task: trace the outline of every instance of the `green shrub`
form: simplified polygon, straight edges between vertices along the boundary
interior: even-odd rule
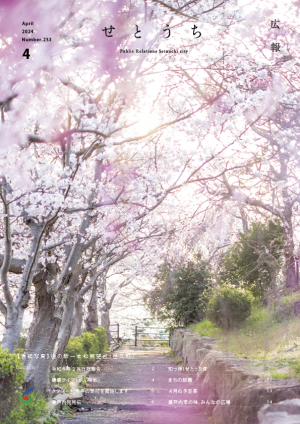
[[[193,258],[183,263],[176,263],[165,261],[162,265],[158,267],[158,271],[153,289],[146,294],[143,299],[152,316],[161,321],[165,321],[169,327],[187,326],[192,323],[195,323],[205,318],[205,310],[211,287],[211,275],[210,270],[206,262],[202,259],[200,254],[194,254]]]
[[[46,408],[47,402],[44,396],[39,393],[40,392],[33,391],[31,394],[32,401],[28,404],[24,404],[20,402],[21,404],[21,416],[24,420],[26,424],[33,424],[37,422],[37,419],[46,414],[47,410]]]
[[[79,387],[86,387],[88,381],[88,377],[84,376],[83,375],[79,384]]]
[[[50,417],[45,421],[44,422],[43,424],[56,424],[58,421],[58,415],[54,413],[51,413]]]
[[[72,339],[71,337],[66,348],[65,352],[68,356],[69,357],[65,360],[68,366],[73,367],[81,367],[83,363],[82,360],[84,353],[82,342],[82,338],[80,337],[73,337]],[[80,355],[80,358],[77,357],[77,355]],[[70,356],[75,356],[73,357]]]
[[[21,397],[21,384],[23,383],[25,376],[25,371],[22,367],[22,363],[16,354],[9,354],[7,350],[2,350],[0,345],[0,389],[1,397],[0,420],[1,424],[12,423],[12,422],[17,423],[21,422],[18,417],[20,411],[19,410],[22,403],[18,400],[18,396]]]
[[[280,323],[286,320],[290,320],[290,319],[294,318],[295,314],[294,311],[295,307],[294,303],[290,303],[292,304],[285,304],[281,305],[276,308],[275,309],[273,313],[273,317],[276,322]]]
[[[215,324],[210,321],[206,319],[197,324],[193,324],[188,328],[192,329],[190,330],[197,333],[201,336],[213,337],[217,332],[220,332],[220,329],[217,328]]]
[[[24,390],[22,386],[25,376],[25,371],[20,358],[19,360],[16,354],[11,354],[6,350],[2,350],[0,345],[0,385],[1,397],[0,420],[0,424],[35,424],[40,417],[46,414],[46,405],[47,403],[43,395],[35,391],[30,394],[31,398],[31,402],[27,404],[22,403],[19,399],[22,399],[22,394]],[[23,349],[18,349],[19,351],[23,351]]]
[[[23,404],[18,398],[22,399],[22,394],[23,390],[21,384],[23,383],[25,376],[25,371],[22,367],[22,363],[20,359],[18,359],[16,354],[9,354],[7,350],[2,350],[0,346],[0,383],[1,397],[0,420],[0,424],[35,424],[37,419],[46,413],[46,400],[41,394],[34,392],[30,394],[32,401],[27,404]]]
[[[254,299],[250,291],[239,288],[235,288],[229,285],[222,286],[213,294],[208,303],[206,313],[208,319],[221,328],[227,330],[231,328],[236,327],[243,323],[251,313],[251,309]]]
[[[106,342],[106,330],[102,327],[96,327],[93,332],[83,332],[81,336],[77,337],[70,338],[67,346],[65,352],[68,356],[68,358],[64,360],[66,364],[71,367],[80,367],[87,364],[91,362],[91,360],[89,357],[90,354],[103,354],[107,350],[108,346]],[[88,357],[84,359],[84,355],[88,355]],[[79,358],[76,356],[78,355],[82,356]]]
[[[19,355],[18,358],[21,359],[21,355],[22,355],[24,351],[25,350],[21,348],[17,348],[14,353],[17,355]]]
[[[90,354],[90,353],[94,353],[95,354],[100,352],[98,352],[99,346],[98,339],[96,335],[96,334],[89,332],[84,332],[81,337],[82,339],[82,345],[85,353]]]
[[[254,296],[261,299],[272,287],[283,265],[283,257],[284,245],[283,228],[279,219],[275,219],[265,222],[253,222],[249,229],[249,234],[241,233],[237,242],[233,244],[223,259],[219,276],[221,282],[229,282],[237,286],[242,286],[251,291]]]
[[[84,354],[87,354],[88,356],[87,358],[83,358],[83,364],[87,364],[91,362],[91,360],[89,357],[90,354],[96,354],[100,353],[99,350],[99,346],[98,339],[96,335],[96,334],[88,332],[84,332],[81,337],[82,339],[82,343]]]
[[[100,327],[95,328],[93,332],[96,336],[98,340],[98,349],[100,350],[97,352],[103,354],[108,348],[106,335],[106,331],[103,327],[99,326]]]

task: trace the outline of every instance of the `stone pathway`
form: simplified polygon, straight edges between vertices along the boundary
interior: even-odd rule
[[[93,380],[85,391],[84,399],[81,406],[93,408],[90,412],[78,412],[74,417],[69,419],[65,418],[60,420],[59,424],[113,424],[134,423],[157,424],[209,424],[206,416],[196,403],[197,399],[196,386],[196,370],[179,371],[169,354],[167,348],[153,347],[137,347],[125,345],[114,353],[118,355],[117,359],[108,359],[101,365],[101,373],[89,372],[89,378]]]

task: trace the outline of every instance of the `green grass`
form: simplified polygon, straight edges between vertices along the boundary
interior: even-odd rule
[[[287,357],[291,356],[286,352],[289,348],[293,353],[293,346],[300,345],[298,341],[300,336],[299,319],[296,317],[278,322],[274,319],[274,312],[262,307],[258,306],[253,311],[252,315],[247,319],[243,328],[233,330],[226,332],[215,333],[214,337],[217,341],[217,348],[221,350],[232,352],[238,355],[245,356],[255,359],[274,359],[282,355]]]
[[[79,388],[85,388],[87,385],[88,381],[88,377],[86,376],[82,376],[80,383],[78,385]]]
[[[296,375],[300,377],[300,361],[299,359],[297,360],[292,361],[291,366],[291,367],[293,370],[295,374]]]
[[[169,347],[169,341],[149,341],[146,343],[141,344],[145,347],[159,346],[160,347]]]
[[[57,385],[61,386],[66,392],[66,393],[70,393],[71,389],[71,388],[68,381],[67,380],[70,379],[76,378],[80,375],[81,371],[67,370],[63,371],[55,371],[50,374],[51,384],[52,386]],[[54,382],[53,383],[52,378],[61,378],[61,382]],[[64,377],[66,381],[62,381]]]
[[[69,405],[63,404],[61,405],[60,414],[62,415],[66,418],[72,418],[75,414],[75,413]]]
[[[58,421],[58,416],[55,414],[51,414],[49,418],[43,422],[45,423],[43,424],[56,424]]]
[[[293,309],[293,304],[300,299],[300,292],[296,292],[282,297],[278,303],[275,311],[274,305],[269,309],[260,305],[256,304],[253,308],[251,316],[247,318],[244,325],[240,328],[227,331],[222,331],[214,326],[211,322],[205,320],[197,324],[192,325],[188,328],[202,336],[213,337],[216,341],[216,349],[233,353],[240,358],[246,357],[250,359],[257,360],[262,364],[267,363],[273,378],[287,378],[291,377],[300,379],[300,332],[299,317],[290,314]]]
[[[196,324],[191,324],[188,328],[192,331],[198,333],[200,336],[215,337],[219,334],[221,334],[221,330],[210,321],[208,320],[203,320],[203,321]]]
[[[290,374],[286,374],[274,372],[271,372],[271,377],[277,379],[285,379],[291,377],[291,375]]]
[[[300,299],[300,293],[298,292],[293,292],[293,293],[282,296],[281,301],[283,304],[287,304],[286,305],[296,301],[299,301]]]
[[[169,347],[169,341],[164,341],[160,342],[157,342],[158,345],[159,343],[160,347]]]

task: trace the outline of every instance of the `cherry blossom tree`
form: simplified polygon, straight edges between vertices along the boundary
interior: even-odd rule
[[[280,218],[284,227],[285,247],[285,273],[286,287],[295,289],[298,285],[295,262],[296,253],[295,249],[294,230],[299,220],[298,213],[299,193],[299,123],[298,119],[299,103],[299,62],[297,24],[299,9],[296,3],[287,2],[277,11],[281,16],[281,24],[274,26],[273,11],[275,4],[271,3],[257,14],[256,3],[244,9],[244,23],[232,25],[219,36],[219,46],[215,48],[215,58],[207,53],[208,45],[202,55],[193,62],[194,66],[178,65],[173,72],[180,77],[182,85],[187,81],[201,104],[204,98],[214,104],[207,112],[206,122],[210,122],[209,141],[213,146],[226,139],[234,141],[231,148],[227,150],[214,161],[215,169],[234,168],[224,173],[220,179],[205,183],[208,197],[216,203],[221,203],[225,200],[233,201],[244,213],[258,213],[268,217],[274,216]],[[274,50],[277,44],[280,50],[271,52],[272,41]],[[204,118],[200,126],[206,125]]]
[[[211,149],[207,149],[209,132],[201,114],[205,112],[211,117],[223,91],[200,97],[195,95],[187,69],[183,80],[177,57],[142,55],[121,57],[120,50],[127,47],[148,49],[171,43],[164,40],[162,27],[168,22],[181,46],[188,42],[179,33],[184,24],[199,20],[206,28],[213,27],[217,36],[235,20],[240,20],[239,14],[231,3],[193,2],[179,4],[157,2],[141,5],[137,2],[81,2],[65,0],[37,1],[35,11],[29,16],[29,2],[15,0],[1,5],[1,87],[0,96],[1,118],[1,179],[2,223],[1,288],[0,311],[5,317],[6,332],[1,346],[14,353],[20,334],[24,312],[34,295],[34,314],[25,350],[26,384],[50,394],[49,374],[56,341],[56,352],[63,352],[71,331],[75,305],[82,300],[83,290],[101,293],[107,312],[116,294],[104,299],[106,269],[135,251],[141,222],[148,227],[146,238],[163,222],[163,205],[174,193],[193,183],[214,181],[237,166],[219,168],[221,157],[233,142],[227,139],[221,140]],[[11,26],[18,26],[20,15],[50,34],[54,44],[30,44],[31,61],[21,56],[23,45],[11,31]],[[144,24],[145,37],[135,40],[129,28]],[[115,37],[105,37],[103,30],[109,20],[116,30]],[[114,243],[125,234],[136,233],[132,240]],[[123,288],[132,277],[127,277],[118,287]],[[192,41],[191,47],[197,49],[198,41]],[[227,19],[228,12],[236,16]]]

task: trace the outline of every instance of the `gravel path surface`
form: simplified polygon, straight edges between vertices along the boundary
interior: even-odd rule
[[[119,358],[111,358],[104,361],[99,372],[93,372],[89,374],[90,381],[85,392],[84,402],[81,406],[92,408],[89,412],[79,412],[72,418],[65,418],[60,420],[59,424],[114,424],[133,423],[156,424],[209,424],[203,411],[195,403],[197,399],[196,386],[196,371],[179,371],[169,354],[167,348],[125,346],[113,353]]]

